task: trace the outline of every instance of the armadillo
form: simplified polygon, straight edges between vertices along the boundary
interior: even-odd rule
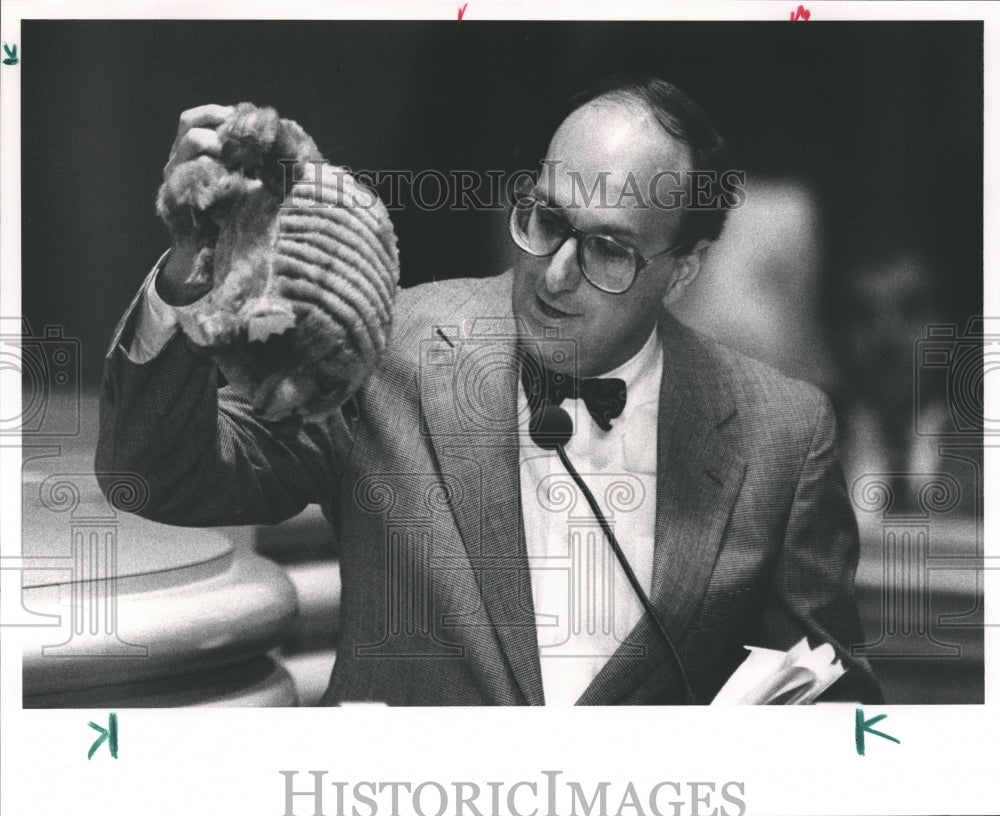
[[[280,118],[275,110],[242,102],[218,129],[222,149],[218,159],[204,155],[174,167],[159,190],[156,210],[172,229],[196,235],[199,247],[188,283],[212,283],[210,292],[190,305],[176,308],[180,327],[192,344],[213,358],[230,385],[266,423],[318,421],[343,404],[377,365],[388,340],[399,277],[399,259],[395,233],[386,208],[373,191],[357,183],[347,170],[327,164],[313,141],[296,122]]]

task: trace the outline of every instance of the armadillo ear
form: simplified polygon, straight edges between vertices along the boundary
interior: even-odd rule
[[[321,153],[313,140],[296,122],[283,119],[266,161],[263,179],[274,193],[283,197],[290,193],[296,180],[303,178],[306,167],[325,163]],[[271,173],[267,173],[267,168],[271,168]]]

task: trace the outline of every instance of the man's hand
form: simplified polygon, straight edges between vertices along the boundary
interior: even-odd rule
[[[191,221],[175,220],[168,224],[171,234],[171,250],[166,266],[157,279],[157,292],[163,300],[173,306],[188,305],[212,290],[212,280],[192,280],[200,247],[203,225],[197,223],[192,212]],[[234,107],[210,104],[188,109],[181,114],[177,133],[168,161],[164,168],[164,179],[168,179],[182,164],[204,158],[210,161],[219,161],[222,146],[217,129],[234,113]]]

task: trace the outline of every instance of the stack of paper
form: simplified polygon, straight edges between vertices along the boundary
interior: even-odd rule
[[[811,703],[846,671],[837,659],[833,647],[825,643],[812,650],[804,638],[787,652],[757,647],[745,646],[751,653],[714,698],[713,704],[732,705],[786,705]]]

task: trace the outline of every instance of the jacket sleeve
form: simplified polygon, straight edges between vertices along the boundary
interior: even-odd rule
[[[851,652],[865,642],[855,595],[855,577],[859,556],[859,540],[857,526],[836,452],[835,418],[827,398],[822,395],[812,439],[802,466],[767,604],[760,625],[759,642],[782,644],[786,649],[806,635],[813,648],[824,642],[832,645],[847,672],[824,693],[820,700],[845,700],[869,703],[882,702],[882,692],[867,662]]]
[[[126,351],[145,287],[152,284],[155,268],[116,330],[105,360],[100,399],[100,423],[95,468],[101,488],[107,492],[116,474],[131,473],[141,477],[149,497],[137,513],[154,521],[183,526],[208,526],[278,522],[297,514],[309,503],[326,503],[334,491],[336,449],[346,444],[347,425],[338,411],[327,425],[307,424],[293,440],[278,439],[256,418],[248,405],[227,388],[219,389],[216,364],[193,350],[180,332],[176,333],[157,356],[143,364],[131,361]]]

